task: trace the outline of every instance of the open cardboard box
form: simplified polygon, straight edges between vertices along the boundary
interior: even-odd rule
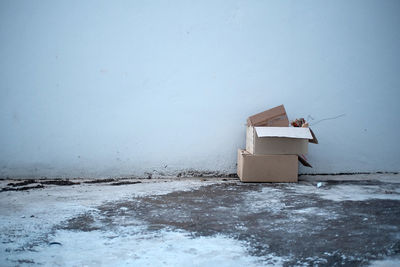
[[[308,154],[308,141],[313,138],[309,128],[289,127],[259,127],[247,126],[246,137],[246,150],[252,154]]]

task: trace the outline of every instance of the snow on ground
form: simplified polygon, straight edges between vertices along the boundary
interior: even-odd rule
[[[161,231],[154,233],[145,233],[136,228],[129,228],[117,233],[96,231],[84,232],[58,231],[53,238],[62,245],[43,246],[36,248],[37,252],[22,253],[25,260],[48,266],[168,266],[260,266],[258,259],[247,255],[245,248],[242,244],[235,240],[222,236],[192,238],[189,234],[183,231]],[[15,254],[15,258],[10,260],[17,260],[22,258]],[[279,258],[274,262],[279,263]]]
[[[136,221],[135,226],[118,228],[107,232],[98,230],[89,232],[60,230],[54,230],[54,226],[67,219],[94,209],[99,205],[108,201],[116,201],[138,196],[161,195],[176,191],[190,191],[203,186],[222,182],[218,179],[203,181],[199,179],[173,180],[144,181],[140,184],[117,186],[90,184],[83,184],[71,186],[50,186],[46,188],[15,192],[15,191],[4,192],[0,194],[0,249],[1,266],[29,265],[36,264],[47,266],[196,266],[260,266],[259,258],[247,255],[246,245],[236,240],[221,235],[217,236],[193,238],[190,234],[184,231],[161,230],[154,232],[145,232],[146,224]],[[270,262],[279,263],[281,259],[270,254]]]
[[[312,182],[319,181],[378,181],[386,183],[386,182],[391,183],[400,183],[400,174],[398,173],[370,173],[368,174],[359,174],[345,175],[347,174],[339,175],[310,175],[304,174],[299,177],[299,180],[302,181]]]
[[[396,258],[392,258],[381,260],[372,261],[369,266],[374,267],[398,267],[400,262],[400,257],[394,257]]]
[[[109,202],[126,200],[135,197],[162,195],[177,191],[191,191],[207,185],[223,183],[221,179],[154,179],[144,180],[137,184],[118,186],[103,184],[84,184],[69,186],[47,186],[43,189],[35,189],[27,191],[9,191],[0,193],[0,266],[8,266],[41,264],[45,266],[215,266],[259,266],[265,264],[282,265],[287,259],[278,257],[272,254],[261,257],[249,256],[248,243],[221,234],[212,236],[193,236],[190,232],[168,228],[151,231],[146,230],[148,225],[135,217],[117,217],[114,222],[119,226],[108,230],[78,231],[55,228],[59,224],[84,213],[96,211],[99,205]],[[294,222],[301,224],[311,216],[333,220],[337,218],[338,214],[316,206],[305,206],[299,209],[293,206],[298,196],[302,196],[302,203],[309,203],[305,196],[315,196],[337,202],[350,200],[359,201],[375,199],[400,200],[400,190],[391,180],[384,184],[350,183],[333,185],[324,180],[321,187],[315,186],[315,182],[303,181],[297,184],[276,184],[246,191],[246,187],[242,186],[244,191],[237,196],[243,197],[243,205],[238,207],[251,213],[266,212],[270,215],[278,215],[283,212],[288,221],[276,220],[275,230],[279,230],[281,226],[290,234],[290,228],[284,226]],[[400,263],[397,258],[371,262],[372,266],[389,266]],[[0,181],[3,188],[9,181]],[[117,220],[122,220],[120,227]],[[243,225],[244,232],[248,226]],[[237,189],[232,185],[232,191]]]
[[[348,200],[357,201],[364,201],[370,199],[383,199],[400,200],[400,187],[387,188],[377,185],[364,185],[350,184],[336,185],[333,187],[327,186],[323,182],[321,187],[311,186],[307,183],[300,183],[290,186],[296,193],[301,194],[316,194],[320,197],[324,199],[335,201],[344,201]]]
[[[0,258],[5,259],[10,256],[10,251],[14,251],[15,259],[20,259],[31,253],[26,249],[38,250],[37,244],[52,238],[52,231],[53,227],[63,221],[82,213],[95,209],[96,206],[108,201],[112,201],[121,200],[138,196],[161,195],[176,191],[189,191],[203,186],[221,182],[221,180],[213,180],[203,181],[198,179],[174,180],[168,180],[160,179],[155,181],[147,181],[137,184],[118,186],[91,184],[84,184],[69,186],[50,186],[43,189],[35,189],[27,191],[9,191],[0,193],[0,244]],[[80,233],[71,238],[82,241],[82,245],[91,245],[82,238],[76,238],[83,233]],[[98,233],[93,235],[86,233],[87,237],[91,239],[102,236]],[[123,238],[120,242],[129,244],[132,240]],[[57,249],[53,245],[45,249],[52,251]],[[61,239],[66,241],[68,232],[65,232]],[[101,243],[105,240],[91,240],[95,243]],[[9,181],[1,181],[3,187]],[[2,262],[0,265],[4,266],[6,262]],[[61,249],[66,249],[63,245]],[[172,235],[169,232],[167,236]]]
[[[273,213],[278,213],[285,208],[285,204],[281,200],[284,195],[283,191],[275,188],[268,187],[260,189],[262,191],[253,191],[246,194],[245,199],[245,205],[246,209],[253,213],[263,211],[267,209]]]
[[[266,211],[270,214],[278,214],[284,211],[290,218],[291,222],[299,221],[303,221],[303,219],[300,215],[306,215],[321,216],[325,218],[334,219],[337,217],[335,213],[331,211],[327,212],[326,210],[316,207],[311,207],[300,209],[296,209],[294,210],[290,209],[294,203],[286,203],[282,201],[287,196],[287,192],[286,192],[280,188],[265,187],[258,191],[248,192],[245,196],[245,206],[248,211],[253,213]],[[305,185],[297,184],[280,184],[284,187],[287,187],[294,190],[296,194],[307,194],[318,193],[319,189],[309,184]],[[328,198],[333,195],[336,199],[337,197],[333,191],[331,195],[324,195]],[[291,201],[297,201],[295,199]]]

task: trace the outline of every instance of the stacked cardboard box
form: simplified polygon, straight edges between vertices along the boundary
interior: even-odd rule
[[[238,167],[237,172],[241,181],[246,182],[298,182],[298,160],[304,165],[312,167],[306,160],[304,156],[308,151],[308,142],[317,143],[315,136],[308,127],[289,127],[289,123],[284,106],[282,105],[247,118],[246,144],[246,150],[238,149]]]

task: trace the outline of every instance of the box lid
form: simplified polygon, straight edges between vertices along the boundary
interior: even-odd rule
[[[258,137],[281,137],[292,138],[307,139],[311,139],[313,138],[309,129],[310,128],[292,127],[254,127]]]
[[[285,109],[283,105],[281,105],[265,111],[264,111],[249,117],[247,120],[247,125],[250,126],[265,126],[284,127],[289,126],[289,123]]]

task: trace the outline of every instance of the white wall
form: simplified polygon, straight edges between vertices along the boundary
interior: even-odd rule
[[[96,1],[3,1],[0,7],[0,177],[94,177],[142,175],[146,173],[175,175],[188,169],[235,173],[236,150],[245,146],[245,121],[248,116],[283,103],[290,118],[303,117],[310,120],[320,141],[320,145],[310,145],[309,159],[315,167],[311,169],[302,168],[300,172],[345,172],[400,171],[399,119],[400,83],[400,1],[348,1]]]

